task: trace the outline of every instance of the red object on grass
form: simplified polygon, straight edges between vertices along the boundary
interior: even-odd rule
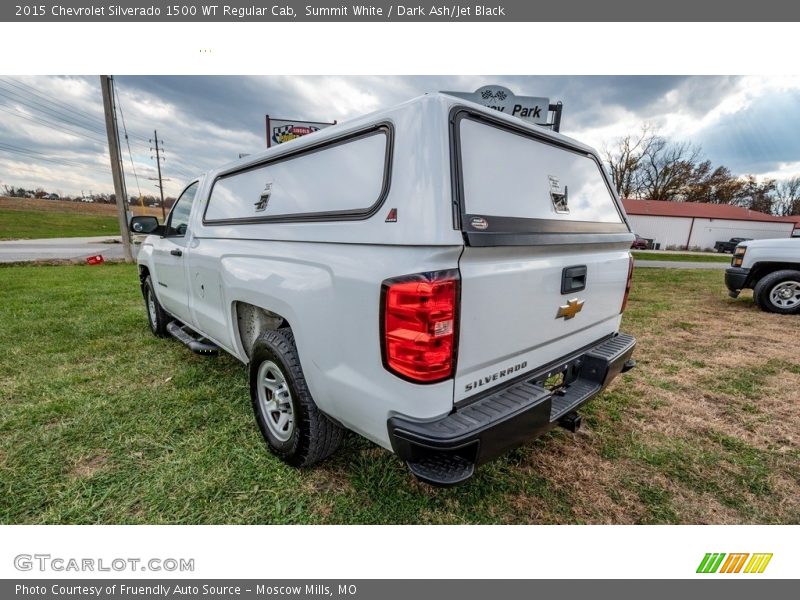
[[[86,259],[87,263],[90,265],[97,265],[105,263],[103,255],[98,254],[98,255],[91,256]]]

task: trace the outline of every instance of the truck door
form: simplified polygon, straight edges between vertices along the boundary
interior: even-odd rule
[[[166,234],[154,242],[153,256],[156,284],[156,293],[160,303],[167,311],[184,323],[190,324],[190,313],[188,305],[188,290],[185,260],[190,238],[189,221],[199,182],[194,182],[187,187],[175,203],[168,217],[165,228]]]

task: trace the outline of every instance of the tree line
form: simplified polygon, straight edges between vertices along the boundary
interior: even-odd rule
[[[27,189],[23,187],[16,187],[12,185],[4,185],[0,195],[12,198],[29,198],[55,200],[75,202],[91,202],[105,204],[116,204],[116,194],[101,193],[85,195],[60,195],[57,193],[49,192],[43,188]],[[160,206],[160,198],[154,195],[143,195],[139,197],[133,196],[129,197],[128,204],[132,206],[144,206],[155,207]],[[164,204],[167,209],[170,209],[177,198],[168,195],[164,200]]]
[[[679,201],[734,205],[777,216],[800,215],[800,175],[781,180],[757,178],[753,175],[736,176],[725,166],[714,167],[710,161],[703,158],[701,146],[692,143],[670,140],[648,125],[644,125],[638,133],[620,138],[613,146],[604,148],[603,156],[617,192],[621,197],[668,201]]]

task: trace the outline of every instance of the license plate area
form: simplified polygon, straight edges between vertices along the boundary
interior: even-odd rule
[[[582,364],[583,364],[582,357],[577,357],[556,366],[539,375],[533,382],[534,383],[541,386],[555,394],[561,395],[565,393],[568,386],[578,378]]]

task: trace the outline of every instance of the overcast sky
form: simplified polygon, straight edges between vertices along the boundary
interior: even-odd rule
[[[175,195],[193,175],[237,158],[240,153],[253,153],[265,148],[265,115],[320,121],[342,120],[393,105],[429,91],[448,90],[472,91],[487,83],[505,85],[518,94],[547,96],[564,103],[562,132],[600,149],[649,122],[671,138],[700,144],[713,165],[727,165],[734,173],[783,178],[800,174],[800,77],[562,76],[406,76],[338,77],[280,76],[256,77],[222,76],[120,76],[116,78],[121,110],[129,135],[133,164],[123,141],[128,195],[158,193],[151,179],[156,173],[148,141],[156,128],[167,152],[163,168],[166,193]],[[113,192],[108,164],[99,77],[0,77],[0,184],[44,189],[62,194]]]

